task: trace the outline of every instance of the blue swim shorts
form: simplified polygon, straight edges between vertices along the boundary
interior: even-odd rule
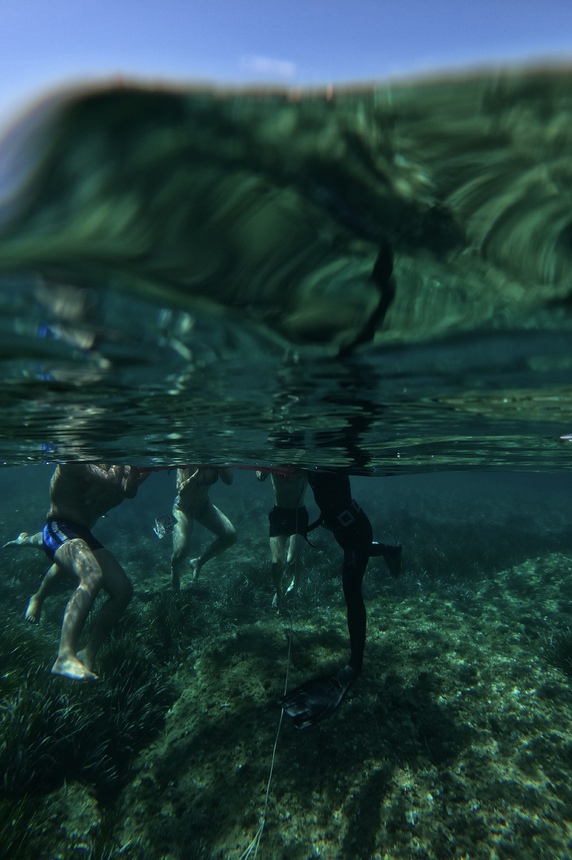
[[[83,539],[92,551],[104,547],[92,534],[87,528],[75,524],[70,521],[59,519],[53,519],[47,521],[42,533],[43,543],[44,550],[51,561],[54,561],[54,554],[62,545],[65,541],[77,538]]]

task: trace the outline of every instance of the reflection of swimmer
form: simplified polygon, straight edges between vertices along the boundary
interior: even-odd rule
[[[197,579],[204,564],[234,544],[237,538],[236,532],[231,522],[209,499],[209,488],[220,478],[227,485],[232,484],[233,478],[231,470],[226,468],[194,467],[177,469],[177,494],[173,508],[173,516],[176,521],[173,530],[173,551],[171,561],[172,581],[174,589],[179,590],[182,570],[190,549],[190,541],[195,520],[216,535],[215,539],[199,557],[192,559],[190,563],[193,579]]]
[[[299,561],[301,546],[307,536],[308,522],[308,512],[304,504],[304,498],[308,482],[307,473],[300,469],[293,469],[288,473],[272,473],[271,477],[275,498],[275,504],[269,515],[270,530],[269,534],[271,559],[272,578],[275,590],[273,605],[281,610],[283,597],[282,583],[285,552],[289,583],[286,594],[295,594],[299,586],[300,574],[300,565]],[[260,469],[256,474],[258,480],[264,481],[270,473]]]
[[[308,477],[320,515],[319,524],[330,530],[343,551],[342,582],[347,611],[347,619],[350,642],[350,657],[347,665],[334,674],[313,679],[288,693],[281,701],[282,708],[293,718],[296,727],[305,728],[315,724],[329,716],[341,703],[349,687],[361,674],[366,637],[366,611],[362,593],[362,583],[369,557],[380,555],[384,557],[392,575],[398,576],[401,569],[401,546],[392,547],[372,541],[372,529],[368,517],[352,497],[349,476],[340,473],[310,472]]]
[[[93,290],[71,284],[47,283],[42,280],[35,286],[34,293],[39,305],[44,311],[48,318],[41,321],[38,326],[38,338],[53,338],[64,342],[83,351],[90,351],[96,348],[96,330],[101,324],[97,293]]]
[[[42,546],[53,564],[45,576],[38,591],[30,599],[26,613],[27,621],[38,622],[44,599],[64,575],[71,575],[80,582],[65,608],[58,655],[51,672],[75,679],[85,680],[97,677],[93,670],[98,649],[124,611],[132,596],[132,586],[124,571],[111,553],[103,547],[90,532],[98,518],[127,498],[133,498],[146,475],[142,475],[137,468],[128,466],[73,464],[58,465],[50,483],[50,510],[41,536],[24,533],[5,546]],[[90,638],[84,650],[78,653],[78,641],[90,610],[101,588],[110,594],[93,622]]]

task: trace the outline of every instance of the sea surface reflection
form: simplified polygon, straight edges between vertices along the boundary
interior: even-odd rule
[[[310,92],[299,98],[276,92],[157,91],[133,87],[64,92],[6,134],[0,211],[1,461],[12,465],[71,459],[162,464],[206,462],[332,464],[365,474],[479,468],[558,470],[569,466],[572,422],[570,259],[572,152],[571,72],[528,70],[326,93]]]

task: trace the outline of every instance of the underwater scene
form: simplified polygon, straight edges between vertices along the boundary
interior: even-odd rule
[[[317,726],[298,731],[277,704],[285,689],[344,663],[348,646],[339,548],[326,529],[315,530],[299,555],[299,591],[286,599],[281,613],[274,606],[268,542],[268,514],[273,502],[272,488],[244,470],[229,487],[217,481],[210,494],[215,505],[233,520],[238,542],[207,564],[196,584],[183,574],[179,592],[173,591],[170,574],[171,539],[154,534],[154,520],[171,509],[175,474],[154,473],[133,501],[127,501],[95,527],[96,536],[116,555],[134,585],[134,597],[98,658],[99,681],[83,683],[51,675],[65,605],[73,586],[68,581],[46,600],[39,625],[26,623],[24,612],[46,569],[48,560],[34,548],[8,547],[2,550],[2,746],[1,852],[7,857],[251,858],[262,814],[265,822],[258,857],[321,858],[570,857],[572,797],[572,534],[570,527],[571,474],[459,473],[351,479],[356,498],[366,509],[379,539],[404,543],[402,576],[393,579],[382,559],[370,559],[363,589],[369,619],[363,672],[337,711]],[[10,538],[43,522],[52,466],[6,469],[3,477],[2,536]],[[198,554],[213,536],[197,525],[191,551]],[[276,740],[274,767],[267,802],[265,797]],[[318,513],[308,497],[310,517]]]
[[[125,84],[69,88],[36,103],[0,139],[0,599],[3,610],[0,684],[0,858],[188,860],[266,858],[354,860],[569,858],[572,854],[572,469],[572,70],[550,69],[503,70],[358,88],[227,90]]]

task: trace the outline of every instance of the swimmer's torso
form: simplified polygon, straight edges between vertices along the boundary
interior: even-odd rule
[[[121,503],[126,497],[124,479],[129,473],[130,467],[108,465],[76,464],[63,464],[57,466],[50,484],[50,497],[51,505],[47,515],[47,519],[63,519],[91,529],[100,517]]]
[[[212,467],[190,467],[177,470],[177,480],[176,484],[177,494],[175,504],[183,509],[194,508],[207,498],[210,487],[218,480],[219,476],[227,483],[232,483],[232,477],[227,477],[228,469],[220,469]]]
[[[297,470],[289,474],[284,475],[277,473],[272,473],[271,478],[275,495],[276,506],[288,509],[294,509],[304,506],[304,497],[308,483],[307,472],[304,470]]]

